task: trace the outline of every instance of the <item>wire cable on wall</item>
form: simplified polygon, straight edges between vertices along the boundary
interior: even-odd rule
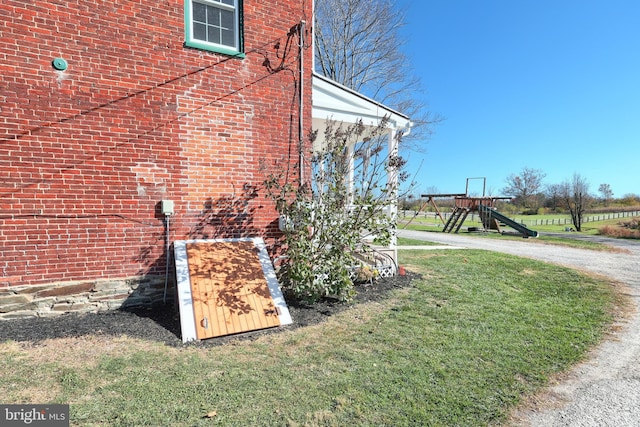
[[[7,220],[31,218],[61,219],[92,219],[113,217],[114,218],[119,218],[123,220],[136,223],[142,225],[152,227],[157,227],[159,223],[152,223],[140,220],[120,214],[79,214],[75,215],[63,214],[44,214],[35,213],[31,214],[22,214],[0,215],[0,220]]]

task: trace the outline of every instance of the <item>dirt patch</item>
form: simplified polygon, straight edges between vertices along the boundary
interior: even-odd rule
[[[121,310],[99,313],[69,314],[51,318],[31,318],[0,321],[0,343],[9,340],[22,343],[41,344],[50,339],[82,338],[100,341],[104,337],[127,337],[158,342],[175,347],[184,346],[181,339],[179,314],[172,305],[143,309],[125,311]],[[358,293],[351,303],[342,303],[329,297],[313,305],[287,300],[294,324],[282,327],[211,339],[189,344],[199,346],[216,346],[240,339],[248,339],[267,334],[271,334],[316,324],[323,322],[331,316],[357,304],[386,299],[391,290],[410,287],[417,274],[409,273],[403,276],[381,279],[370,285],[357,287]]]

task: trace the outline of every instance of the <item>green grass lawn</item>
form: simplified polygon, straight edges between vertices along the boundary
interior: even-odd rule
[[[551,244],[555,245],[599,251],[616,251],[617,249],[605,244],[593,241],[572,239],[570,237],[550,236],[540,235],[536,238],[528,238],[526,242],[533,243]],[[471,233],[470,235],[482,238],[502,239],[523,241],[523,237],[516,235],[503,235],[493,232],[491,233]]]
[[[433,246],[442,245],[439,243],[431,242],[429,241],[421,240],[406,238],[399,237],[397,240],[397,245],[400,246]]]
[[[602,243],[590,241],[571,239],[570,237],[548,236],[540,235],[536,238],[531,238],[526,241],[533,244],[537,243],[544,244],[550,244],[600,251],[615,251],[616,249],[608,245]],[[466,230],[461,230],[460,235],[482,238],[516,240],[522,241],[524,239],[518,235],[500,234],[494,231],[490,232],[467,233]],[[441,228],[411,224],[405,228],[411,230],[433,232],[441,232]],[[398,242],[399,246],[406,245],[417,245],[420,243],[403,243],[399,237]],[[440,243],[426,242],[422,243],[428,245],[437,245]],[[415,239],[406,239],[410,241],[415,241]]]
[[[558,266],[502,254],[471,250],[455,251],[400,251],[400,264],[421,275],[409,288],[395,291],[386,301],[356,305],[316,325],[215,347],[172,348],[132,338],[98,336],[52,340],[38,345],[0,342],[0,391],[3,403],[43,402],[70,403],[71,425],[92,426],[368,426],[451,425],[480,426],[502,422],[522,399],[542,388],[553,375],[584,359],[589,349],[600,341],[613,319],[612,314],[622,302],[611,284]]]
[[[443,225],[440,219],[435,220],[432,218],[417,217],[409,221],[410,218],[405,219],[399,218],[399,228],[403,228],[408,223],[407,229],[415,229],[415,227],[432,231],[442,230]],[[572,227],[572,224],[562,225],[529,225],[525,224],[528,228],[540,232],[565,232],[566,227]],[[465,230],[469,227],[475,227],[482,228],[483,226],[477,214],[475,215],[469,215],[462,224],[461,231]],[[584,231],[591,231],[594,235],[597,231],[598,227],[605,225],[605,221],[589,223],[584,225]],[[528,221],[529,217],[518,216],[513,218],[519,222],[523,220]],[[512,231],[511,227],[504,227],[505,230]],[[533,221],[536,216],[532,216],[531,221]],[[539,217],[537,221],[542,221]],[[551,222],[551,215],[549,219]]]
[[[567,237],[539,235],[536,239],[530,239],[530,241],[601,251],[617,250],[606,244],[581,240],[571,239],[571,233],[567,233]],[[400,221],[397,228],[402,229],[435,232],[441,232],[443,227],[443,223],[435,223],[433,218],[428,219],[418,217]],[[459,233],[464,235],[487,238],[512,239],[521,239],[521,236],[515,236],[507,234],[502,235],[494,231],[486,233],[467,233],[467,228],[472,227],[483,228],[482,224],[477,220],[477,214],[474,221],[470,215],[465,221],[460,229]],[[609,225],[614,226],[621,221],[631,219],[627,218],[625,219],[613,219],[587,223],[583,225],[581,235],[597,235],[602,227]],[[561,233],[565,232],[565,227],[557,225],[539,225],[528,227],[539,232],[556,233]],[[504,227],[502,231],[516,232],[509,227]],[[531,216],[538,217],[538,221],[545,217],[544,215]],[[558,215],[554,216],[549,216],[557,219]]]

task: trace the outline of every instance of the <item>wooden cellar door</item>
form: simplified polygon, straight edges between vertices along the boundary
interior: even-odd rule
[[[216,241],[187,243],[186,248],[197,339],[203,339],[280,326],[279,309],[274,303],[258,254],[259,250],[252,241]]]

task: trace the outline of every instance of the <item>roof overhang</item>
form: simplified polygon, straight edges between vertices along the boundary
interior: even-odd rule
[[[406,135],[410,131],[412,124],[409,117],[323,76],[314,73],[312,84],[312,128],[318,131],[318,137],[316,143],[321,142],[328,119],[339,123],[354,124],[361,119],[365,126],[378,126],[384,117],[388,118],[387,127],[390,131],[395,130],[403,130]]]

